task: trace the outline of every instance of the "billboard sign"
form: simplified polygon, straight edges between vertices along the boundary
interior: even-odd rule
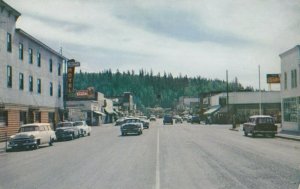
[[[80,66],[80,62],[76,61],[74,60],[76,59],[71,59],[67,61],[68,68],[69,67],[79,67]]]
[[[271,84],[274,83],[280,83],[280,74],[267,74],[267,83]]]

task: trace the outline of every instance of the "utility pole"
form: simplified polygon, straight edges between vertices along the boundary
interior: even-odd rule
[[[262,102],[261,91],[261,87],[260,74],[260,65],[258,66],[259,72],[259,94],[260,98],[259,105],[259,115],[262,115],[261,100]]]

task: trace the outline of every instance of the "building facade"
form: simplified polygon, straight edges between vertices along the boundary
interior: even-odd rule
[[[54,123],[61,119],[60,113],[63,108],[63,76],[62,69],[65,58],[61,55],[30,35],[21,29],[16,29],[16,21],[21,14],[16,10],[1,0],[0,1],[0,42],[0,95],[0,140],[4,141],[5,135],[9,136],[17,132],[21,124],[37,122],[47,122]]]
[[[299,87],[300,81],[300,45],[298,45],[293,48],[279,55],[281,59],[281,87],[282,119],[282,129],[290,131],[296,131],[300,132],[300,85]]]

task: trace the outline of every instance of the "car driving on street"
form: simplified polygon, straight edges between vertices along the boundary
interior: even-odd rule
[[[121,135],[124,136],[128,134],[129,133],[134,133],[140,135],[143,133],[143,122],[138,118],[128,118],[126,119],[125,119],[123,124],[122,124],[120,128],[121,132]]]

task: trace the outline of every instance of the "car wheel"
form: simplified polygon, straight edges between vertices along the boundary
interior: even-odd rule
[[[50,137],[49,146],[53,146],[53,141],[55,141],[51,138]]]
[[[245,130],[244,132],[244,135],[247,136],[248,136],[248,134]]]
[[[256,134],[254,133],[252,133],[252,137],[255,138]]]
[[[87,135],[88,136],[92,135],[91,134],[90,131]]]
[[[275,134],[271,134],[271,137],[274,138],[275,136]]]
[[[39,144],[35,144],[34,147],[35,150],[39,149]]]
[[[71,136],[71,139],[69,140],[74,140],[75,136],[74,132]]]

